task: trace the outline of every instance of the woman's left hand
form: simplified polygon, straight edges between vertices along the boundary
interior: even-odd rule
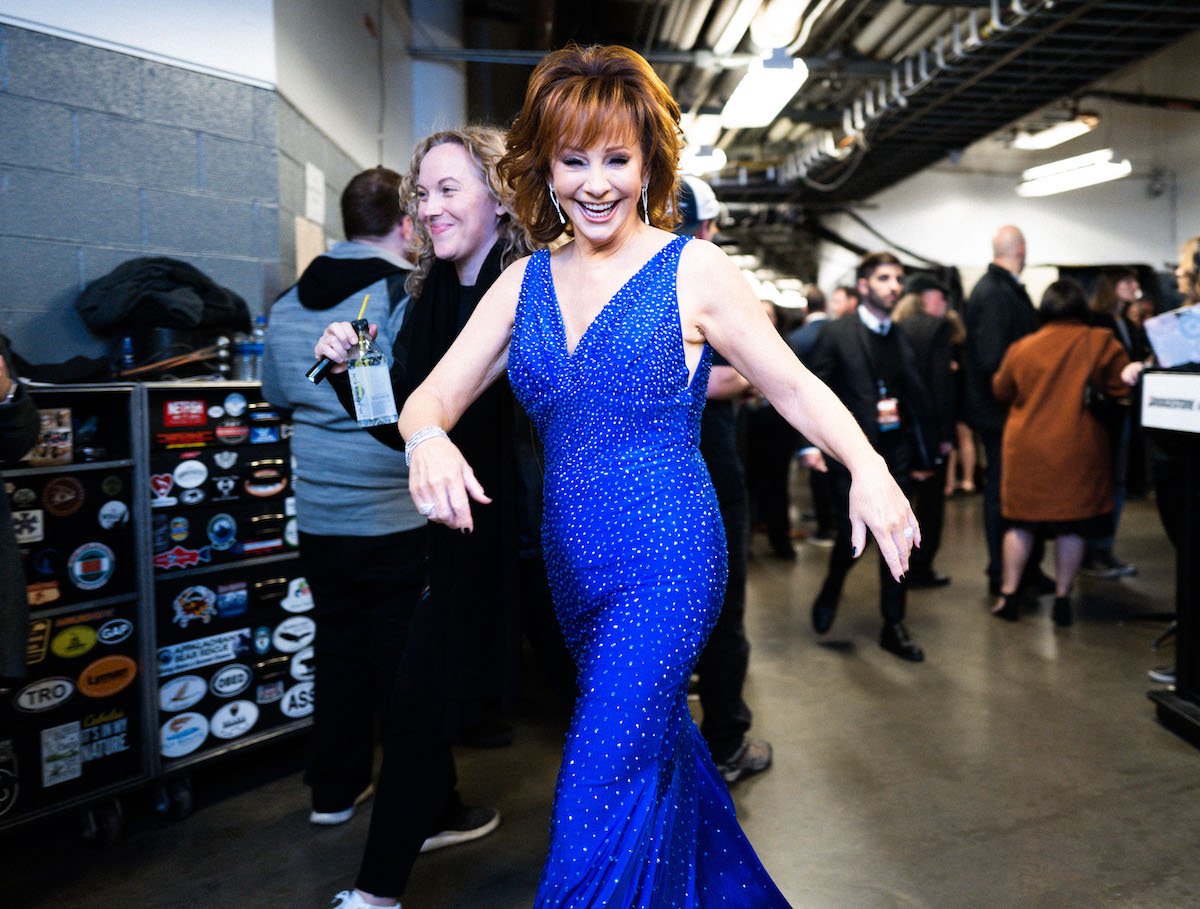
[[[1120,376],[1122,381],[1129,386],[1135,386],[1138,382],[1145,365],[1142,361],[1135,361],[1126,365],[1122,370]]]
[[[851,525],[851,542],[856,558],[865,549],[866,530],[870,529],[894,578],[899,582],[908,570],[910,550],[921,543],[921,531],[908,499],[891,476],[883,459],[878,456],[852,473],[852,483],[849,498],[849,514]]]

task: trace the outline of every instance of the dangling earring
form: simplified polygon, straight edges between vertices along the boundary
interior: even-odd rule
[[[644,221],[648,226],[650,222],[648,204],[648,184],[644,184],[641,192],[642,204],[644,215]]]
[[[548,183],[548,187],[550,198],[555,209],[561,224],[566,224],[567,220],[564,215],[552,185]]]

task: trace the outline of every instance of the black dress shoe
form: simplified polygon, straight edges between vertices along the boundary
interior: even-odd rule
[[[838,603],[822,594],[815,601],[812,608],[812,624],[815,631],[822,635],[829,631],[836,616]]]
[[[935,572],[931,571],[925,574],[910,574],[907,579],[907,587],[914,589],[930,589],[944,587],[951,583],[951,579],[947,576],[940,575]]]
[[[885,650],[903,659],[913,662],[920,662],[924,660],[924,654],[921,648],[914,643],[902,622],[884,624],[880,638],[880,646]]]

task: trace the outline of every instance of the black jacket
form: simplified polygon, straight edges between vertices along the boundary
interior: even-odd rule
[[[809,367],[814,374],[829,386],[851,413],[875,449],[881,448],[878,424],[878,387],[875,380],[875,371],[867,359],[871,338],[870,331],[856,314],[829,321],[821,332],[810,356]],[[908,336],[893,326],[899,346],[904,386],[894,390],[902,405],[902,423],[912,443],[914,469],[933,468],[936,455],[928,395],[923,383],[915,352]]]
[[[1038,329],[1038,320],[1032,302],[1024,288],[1011,273],[992,262],[972,291],[965,308],[965,323],[967,336],[964,353],[964,392],[963,411],[969,425],[978,430],[998,432],[1003,428],[1006,412],[995,400],[992,393],[992,379],[1011,343]]]
[[[8,495],[0,495],[0,679],[16,680],[25,677],[25,657],[28,633],[28,605],[19,551],[13,531]],[[38,430],[38,415],[34,402],[19,385],[12,402],[6,405],[0,404],[0,461],[16,461],[34,445]],[[6,360],[10,377],[16,382],[16,374],[6,338],[0,334],[0,356]]]
[[[901,329],[911,340],[922,379],[930,397],[935,443],[952,442],[955,437],[954,380],[951,368],[951,325],[947,319],[917,312],[898,324]]]

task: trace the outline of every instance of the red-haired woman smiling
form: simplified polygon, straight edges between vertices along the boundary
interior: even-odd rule
[[[803,434],[844,463],[855,476],[850,508],[859,551],[870,527],[898,577],[919,532],[908,503],[848,412],[794,357],[735,266],[714,245],[669,233],[679,151],[678,107],[647,62],[622,47],[569,48],[548,55],[533,73],[500,170],[516,191],[512,208],[537,241],[547,242],[566,229],[572,242],[519,261],[500,276],[446,356],[407,401],[398,423],[411,454],[410,488],[416,502],[432,507],[431,519],[468,532],[473,526],[472,504],[489,501],[467,462],[444,433],[504,369],[545,444],[544,552],[559,619],[580,673],[579,696],[554,800],[551,845],[535,904],[540,907],[786,906],[737,824],[727,791],[686,708],[688,678],[721,605],[726,569],[725,541],[713,488],[696,444],[712,348],[721,351]]]

